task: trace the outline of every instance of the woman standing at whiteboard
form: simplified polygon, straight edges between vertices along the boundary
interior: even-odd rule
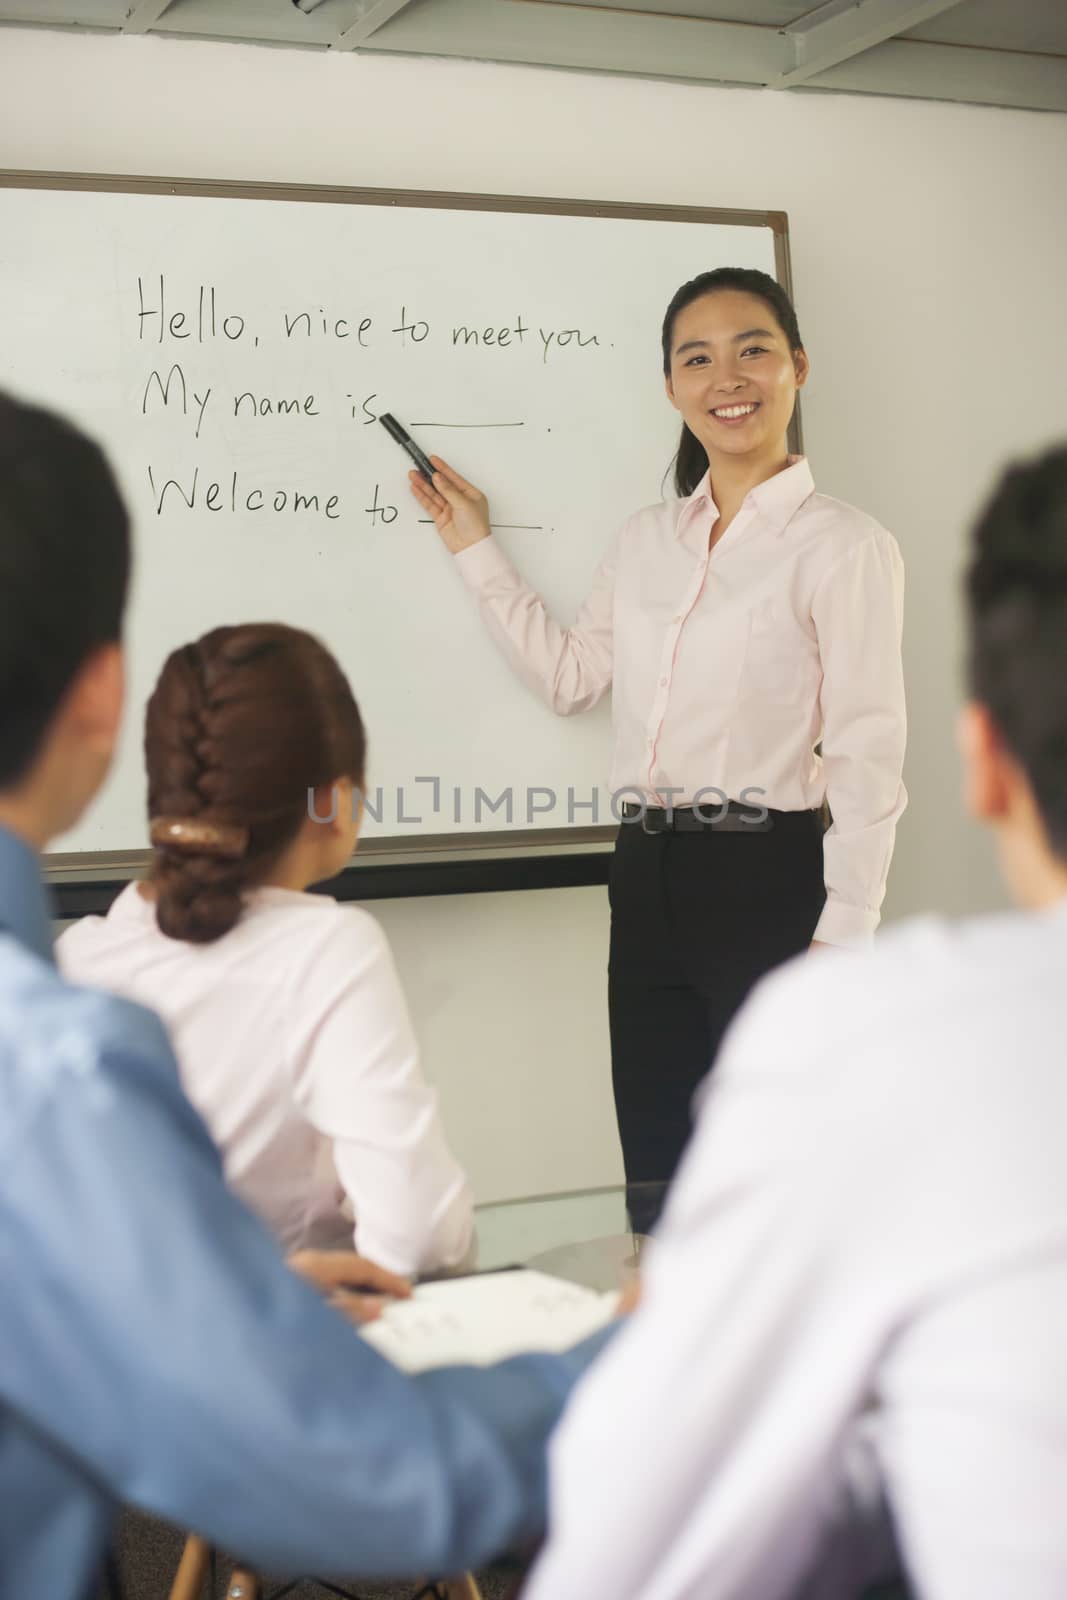
[[[779,963],[813,945],[857,946],[869,941],[878,923],[897,822],[904,806],[905,713],[901,655],[903,568],[896,541],[864,512],[816,492],[808,462],[788,452],[787,432],[809,365],[790,298],[773,278],[752,269],[721,268],[683,284],[666,310],[662,339],[666,394],[684,422],[675,467],[676,498],[635,512],[616,535],[571,628],[556,624],[492,538],[486,498],[438,457],[433,487],[412,473],[412,491],[438,528],[493,637],[516,671],[562,716],[591,707],[612,687],[614,748],[611,782],[623,819],[612,867],[609,1005],[615,1099],[628,1184],[670,1179],[689,1134],[691,1092],[713,1060],[725,1029],[756,980]],[[828,801],[833,823],[823,835],[823,802]]]

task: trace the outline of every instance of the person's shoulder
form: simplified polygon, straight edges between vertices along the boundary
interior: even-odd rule
[[[815,489],[803,506],[804,518],[818,534],[821,546],[831,549],[834,556],[844,555],[865,545],[870,545],[885,553],[897,551],[897,541],[879,520],[869,513],[843,500]]]
[[[56,957],[62,971],[73,957],[76,961],[87,951],[93,951],[107,935],[109,925],[106,917],[94,914],[83,916],[63,930],[55,940]]]
[[[126,991],[127,985],[122,979],[131,952],[136,950],[138,959],[152,946],[165,941],[157,926],[154,904],[141,893],[139,882],[130,882],[116,898],[105,915],[87,914],[64,929],[55,941],[55,955],[61,974],[75,983],[98,984]]]
[[[825,1061],[853,1061],[865,1052],[899,1045],[902,1061],[907,1055],[909,1041],[926,1036],[935,1017],[940,1036],[952,1033],[977,1037],[994,1016],[1006,1016],[1005,974],[1012,973],[1011,1007],[1021,1003],[1016,974],[1024,986],[1039,987],[1061,967],[1067,941],[1049,938],[1044,919],[1029,913],[1009,911],[958,919],[927,915],[906,919],[884,931],[868,950],[821,951],[792,960],[759,983],[738,1024],[737,1037],[748,1053],[760,1054],[787,1038],[805,1042],[796,1048]]]
[[[126,885],[114,900],[105,915],[93,914],[84,915],[64,929],[56,939],[55,948],[62,968],[64,958],[71,952],[78,953],[86,949],[95,949],[126,926],[139,924],[155,929],[154,907],[140,894],[138,884],[134,882]]]
[[[360,906],[339,902],[327,895],[302,892],[265,890],[253,894],[241,925],[241,936],[249,942],[282,943],[288,953],[290,969],[298,973],[301,980],[316,973],[331,973],[339,966],[359,965],[389,949],[386,937],[377,920]]]
[[[145,1068],[154,1063],[162,1067],[168,1077],[174,1077],[173,1053],[163,1024],[153,1011],[106,992],[67,981],[53,965],[22,949],[4,952],[0,995],[0,1056],[11,1101],[36,1101],[54,1094],[66,1094],[79,1086],[93,1087],[101,1082],[110,1062],[132,1058]]]
[[[675,529],[689,502],[688,498],[668,497],[637,508],[624,519],[617,534],[622,543],[634,538],[646,537],[650,530],[671,531]]]
[[[101,989],[68,980],[55,965],[20,947],[4,953],[2,985],[5,1001],[0,1016],[17,1022],[17,1034],[42,1041],[75,1027],[83,1029],[85,1036],[107,1048],[126,1042],[159,1045],[169,1051],[166,1033],[160,1020],[151,1010]]]

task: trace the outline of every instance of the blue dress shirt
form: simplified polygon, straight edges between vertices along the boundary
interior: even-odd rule
[[[545,1504],[544,1446],[572,1383],[603,1342],[603,1335],[564,1357],[528,1356],[485,1369],[452,1368],[408,1378],[385,1361],[282,1262],[270,1234],[226,1189],[216,1149],[180,1089],[173,1055],[159,1019],[137,1006],[64,983],[53,965],[47,907],[34,856],[19,840],[0,829],[0,1595],[83,1600],[107,1543],[116,1505],[130,1502],[194,1531],[270,1571],[386,1576],[463,1570],[542,1529]]]

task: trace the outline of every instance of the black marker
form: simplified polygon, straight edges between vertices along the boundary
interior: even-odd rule
[[[384,426],[391,436],[407,453],[424,479],[431,484],[436,469],[405,429],[392,414],[384,413],[379,416],[378,420]]]

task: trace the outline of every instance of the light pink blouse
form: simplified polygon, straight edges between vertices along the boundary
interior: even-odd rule
[[[815,492],[808,462],[801,457],[750,493],[732,524],[709,551],[709,535],[718,515],[706,477],[690,497],[652,505],[629,518],[614,539],[571,628],[555,622],[491,537],[455,557],[464,581],[477,597],[486,625],[513,667],[561,715],[588,709],[611,687],[615,743],[610,782],[613,792],[659,805],[699,802],[702,789],[781,810],[815,809],[828,797],[834,823],[823,840],[827,902],[814,937],[835,945],[864,944],[878,924],[897,823],[907,800],[901,777],[907,728],[901,655],[903,566],[897,543],[875,520],[845,503]],[[702,799],[709,811],[719,803],[713,792]]]
[[[355,1215],[355,1247],[390,1270],[410,1275],[463,1261],[473,1241],[473,1201],[465,1176],[446,1143],[433,1090],[422,1076],[412,1026],[385,935],[370,914],[321,896],[275,888],[255,889],[237,926],[213,944],[198,946],[167,938],[157,928],[154,907],[130,884],[104,918],[87,917],[61,935],[56,953],[64,974],[80,983],[106,988],[154,1009],[168,1023],[184,1088],[219,1146],[229,1181],[287,1247],[352,1244],[352,1221],[340,1211],[346,1194]]]

